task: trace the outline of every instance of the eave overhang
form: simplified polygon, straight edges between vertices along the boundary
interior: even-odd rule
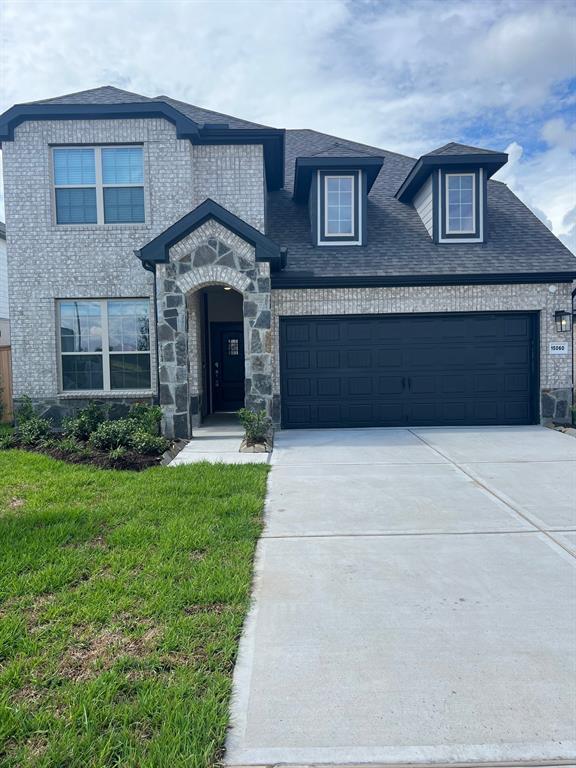
[[[307,202],[313,175],[316,171],[345,171],[360,170],[365,173],[367,181],[367,193],[371,189],[383,165],[384,157],[380,156],[363,156],[329,157],[313,156],[311,157],[297,157],[295,165],[293,199],[297,202]]]
[[[452,167],[465,168],[483,168],[488,179],[508,162],[508,157],[506,153],[477,153],[473,154],[449,155],[427,155],[422,157],[415,163],[410,172],[394,196],[401,202],[410,204],[414,196],[429,176],[435,169],[440,168],[448,170]]]
[[[177,138],[188,139],[195,144],[262,144],[268,189],[273,190],[281,188],[284,183],[284,141],[285,133],[284,129],[265,128],[241,129],[231,128],[226,124],[199,124],[166,102],[152,100],[144,102],[133,102],[118,104],[22,104],[13,106],[0,116],[0,148],[2,142],[14,140],[14,129],[25,121],[129,119],[164,118],[175,126]]]
[[[281,248],[261,232],[211,199],[207,199],[196,208],[169,227],[156,237],[134,253],[143,263],[144,268],[153,271],[156,264],[169,262],[169,249],[207,221],[213,219],[252,245],[255,249],[256,261],[268,261],[272,272],[278,271],[286,265],[286,249]]]
[[[421,274],[385,276],[323,276],[305,272],[284,272],[273,277],[272,282],[272,289],[295,288],[340,288],[363,287],[389,287],[479,285],[538,283],[570,283],[576,279],[576,272],[534,272],[500,273],[438,274]]]

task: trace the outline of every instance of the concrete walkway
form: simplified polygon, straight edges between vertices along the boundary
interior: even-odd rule
[[[265,532],[258,547],[254,605],[244,630],[234,681],[232,720],[225,761],[230,766],[295,765],[413,765],[576,764],[576,570],[576,439],[541,427],[504,428],[329,430],[277,432],[269,485]]]
[[[229,464],[250,463],[269,463],[270,453],[239,453],[240,447],[244,435],[244,431],[233,414],[217,414],[210,416],[202,427],[193,428],[193,437],[183,449],[175,457],[168,466],[175,466],[205,461],[213,463],[220,462]]]

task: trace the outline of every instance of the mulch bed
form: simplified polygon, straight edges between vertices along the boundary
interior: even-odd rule
[[[126,470],[133,471],[141,471],[153,466],[157,466],[168,462],[164,459],[171,451],[159,456],[144,455],[129,451],[117,458],[113,458],[107,453],[91,449],[86,453],[71,453],[56,447],[24,446],[16,445],[17,448],[31,452],[41,453],[62,461],[73,464],[91,465],[104,469]]]

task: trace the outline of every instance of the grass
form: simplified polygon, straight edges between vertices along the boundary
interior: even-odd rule
[[[118,472],[62,463],[40,454],[13,450],[0,453],[0,764],[4,768],[109,768],[203,767],[217,765],[225,738],[232,673],[239,635],[249,602],[254,547],[260,530],[267,469],[260,465],[219,466],[202,464],[172,468],[158,467],[140,473]]]

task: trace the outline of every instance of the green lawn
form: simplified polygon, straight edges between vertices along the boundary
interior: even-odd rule
[[[144,768],[213,766],[221,758],[237,643],[249,600],[254,546],[260,532],[267,468],[260,465],[218,466],[203,464],[173,468],[158,467],[140,473],[118,472],[62,463],[40,454],[18,451],[0,452],[0,765],[4,768],[91,768],[109,766]]]

